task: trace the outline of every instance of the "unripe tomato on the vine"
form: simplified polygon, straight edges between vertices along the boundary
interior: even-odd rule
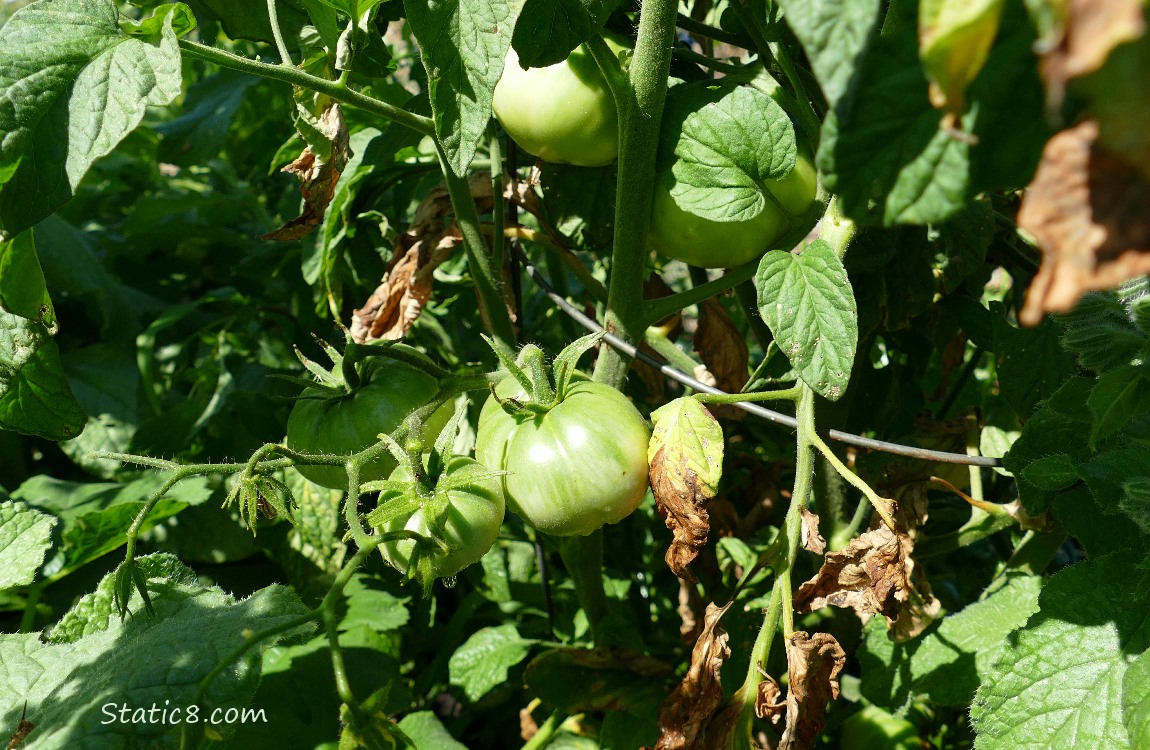
[[[485,465],[510,472],[501,479],[508,506],[529,525],[542,532],[560,536],[587,535],[607,523],[616,523],[631,513],[641,501],[647,489],[648,473],[647,450],[651,432],[641,414],[622,393],[606,385],[585,381],[572,382],[565,390],[562,400],[543,414],[517,416],[507,413],[496,399],[513,399],[521,403],[529,398],[515,378],[509,377],[500,383],[481,411],[477,433],[476,458]]]
[[[549,162],[591,167],[609,164],[618,157],[618,115],[613,97],[597,64],[586,47],[580,46],[563,62],[540,68],[523,69],[513,48],[509,49],[502,76],[494,91],[493,110],[496,118],[515,142],[527,152]]]
[[[666,169],[658,176],[654,194],[648,240],[650,246],[665,256],[704,268],[729,268],[745,264],[763,255],[772,243],[791,229],[793,221],[809,211],[816,195],[817,176],[812,162],[800,153],[791,173],[782,179],[765,181],[764,186],[773,198],[757,216],[745,221],[717,222],[694,214],[680,207],[670,193],[677,183],[671,169]]]
[[[393,432],[409,414],[425,404],[438,392],[437,379],[422,371],[394,360],[384,359],[366,368],[360,386],[342,394],[330,394],[319,388],[307,388],[291,410],[287,425],[287,446],[302,452],[351,455],[377,442],[377,434]],[[319,485],[333,489],[347,489],[348,477],[343,467],[322,465],[297,465],[296,469],[306,478]],[[360,482],[384,480],[397,467],[394,458],[387,452],[361,467]],[[451,417],[451,406],[447,403],[428,420],[424,428],[425,438],[432,442]]]
[[[919,739],[917,727],[905,719],[895,716],[876,706],[867,706],[845,720],[840,731],[840,750],[920,750],[922,745]]]
[[[432,520],[429,516],[429,503],[422,501],[416,509],[388,519],[376,528],[385,533],[404,530],[439,539],[449,548],[449,552],[425,552],[421,560],[416,561],[418,576],[423,579],[450,577],[482,558],[496,540],[505,514],[505,503],[498,476],[475,460],[460,456],[451,456],[431,493],[441,495],[447,504],[441,530],[437,533],[431,528]],[[383,543],[380,548],[383,558],[401,572],[407,573],[417,541],[411,539]],[[407,490],[389,489],[381,492],[378,506],[384,511],[390,502],[402,502],[417,493],[417,484],[402,465],[391,474],[390,480],[407,486]]]

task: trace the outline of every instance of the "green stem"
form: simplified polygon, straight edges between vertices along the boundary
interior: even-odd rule
[[[737,34],[705,24],[683,14],[677,14],[676,23],[679,28],[694,36],[703,37],[737,46],[742,47],[746,40]]]
[[[757,270],[759,261],[757,260],[728,271],[721,277],[681,292],[647,301],[644,303],[643,318],[648,326],[672,314],[730,289],[752,278]]]
[[[597,645],[610,645],[603,641],[604,635],[600,626],[610,610],[603,583],[602,572],[603,548],[603,531],[599,529],[586,536],[558,538],[556,540],[560,555],[574,584],[579,601],[587,616],[593,641]]]
[[[695,369],[701,364],[680,349],[661,332],[656,333],[649,330],[645,337],[645,342],[674,367],[689,374],[693,374]]]
[[[740,304],[747,319],[751,332],[762,351],[766,352],[770,344],[774,340],[773,335],[758,311],[757,290],[749,280],[745,280],[736,285],[735,291]]]
[[[854,221],[841,212],[841,208],[838,197],[834,195],[828,205],[820,229],[819,238],[828,244],[834,251],[839,259],[843,258],[850,244],[857,233],[857,226]]]
[[[810,438],[811,444],[818,449],[841,476],[849,483],[863,493],[887,526],[893,531],[897,528],[887,506],[891,501],[882,498],[862,479],[843,464],[821,437],[812,432]]]
[[[271,30],[276,47],[281,59],[281,65],[288,67],[294,67],[290,54],[286,46],[278,18],[278,13],[276,5],[276,0],[268,0],[266,2]]]
[[[784,400],[796,402],[801,398],[803,391],[801,386],[796,386],[785,390],[740,393],[736,394],[713,394],[703,393],[695,394],[694,398],[699,401],[705,403],[733,404],[743,402],[752,402],[768,400]]]
[[[511,319],[503,294],[502,268],[489,252],[483,234],[477,209],[473,199],[467,177],[456,174],[441,144],[437,140],[436,147],[451,202],[462,239],[470,273],[477,292],[481,317],[493,338],[509,347],[514,347],[516,340]]]
[[[547,718],[543,724],[539,726],[535,734],[522,746],[521,750],[541,750],[549,744],[555,733],[562,723],[563,717],[560,711],[556,710]]]
[[[424,135],[434,136],[434,125],[430,118],[405,111],[401,108],[356,91],[341,83],[312,75],[292,66],[273,65],[250,59],[216,48],[181,38],[178,43],[182,50],[192,56],[223,67],[256,76],[286,83],[324,94],[337,101],[408,127]]]
[[[772,595],[764,616],[764,620],[752,649],[746,677],[743,684],[731,699],[742,704],[738,722],[733,734],[736,739],[741,738],[746,741],[746,747],[754,747],[751,741],[755,711],[755,705],[758,695],[758,687],[763,679],[762,672],[765,668],[775,636],[779,628],[782,610],[782,592],[783,586],[780,579],[776,579],[772,588]]]
[[[726,74],[737,75],[744,75],[747,71],[747,66],[719,61],[684,47],[675,47],[671,53],[674,57],[691,62],[708,69]]]
[[[634,54],[626,86],[613,86],[619,115],[619,150],[614,241],[605,328],[629,342],[640,341],[646,327],[642,291],[647,254],[646,237],[655,180],[655,159],[675,31],[677,0],[647,0],[642,5]],[[617,387],[623,385],[631,359],[614,348],[604,348],[598,357],[593,380]],[[592,44],[590,48],[601,68],[606,71],[618,66],[617,61],[600,39],[600,44]],[[609,84],[615,78],[608,73]]]

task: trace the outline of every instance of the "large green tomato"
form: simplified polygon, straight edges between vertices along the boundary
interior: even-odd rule
[[[291,410],[287,426],[287,447],[303,452],[348,455],[358,452],[377,442],[377,434],[393,432],[410,413],[427,403],[439,390],[436,379],[424,372],[394,360],[383,359],[366,368],[361,386],[347,394],[329,396],[319,389],[307,388]],[[333,489],[346,489],[348,480],[345,470],[338,466],[300,466],[295,467],[303,476],[316,484]],[[384,480],[397,466],[389,452],[361,467],[360,482]],[[452,406],[446,403],[425,425],[425,439],[432,442],[451,417]]]
[[[768,180],[763,184],[775,200],[768,201],[763,211],[753,218],[745,221],[717,222],[696,215],[679,207],[670,193],[677,183],[670,168],[659,175],[654,194],[648,241],[651,247],[666,256],[703,268],[729,268],[745,264],[763,255],[772,243],[791,229],[793,221],[807,212],[815,198],[817,178],[813,163],[800,153],[792,173],[779,180]]]
[[[919,740],[917,727],[909,721],[895,716],[875,706],[868,706],[844,720],[840,733],[840,750],[920,750],[922,744]]]
[[[469,458],[453,455],[447,461],[444,472],[439,478],[435,492],[446,492],[447,510],[442,532],[436,536],[447,545],[451,552],[429,554],[418,566],[421,576],[427,578],[445,578],[478,561],[491,547],[498,535],[505,513],[505,502],[498,478],[488,468]],[[424,536],[433,536],[422,504],[417,510],[390,519],[379,527],[384,533],[402,530],[412,531]],[[408,539],[385,543],[380,547],[383,557],[400,572],[408,572],[416,541]],[[406,493],[391,489],[380,493],[379,508],[385,508],[388,502],[402,501]],[[398,467],[389,479],[415,487],[411,475],[402,467]],[[470,480],[452,489],[442,490],[445,484],[459,485],[460,480]]]
[[[564,61],[547,67],[523,69],[513,48],[509,49],[502,76],[494,91],[493,110],[496,117],[507,132],[524,150],[546,161],[591,167],[609,164],[618,157],[618,117],[614,100],[595,61],[587,49],[581,45]]]
[[[646,492],[648,480],[647,446],[651,435],[645,420],[625,396],[607,385],[584,381],[570,383],[561,402],[541,415],[517,417],[506,413],[494,396],[488,399],[481,412],[477,431],[476,458],[485,465],[510,472],[502,478],[507,503],[527,524],[544,533],[562,536],[587,535],[607,523],[619,522],[637,507]],[[515,378],[507,377],[495,390],[501,399],[513,398],[521,402],[528,398]]]

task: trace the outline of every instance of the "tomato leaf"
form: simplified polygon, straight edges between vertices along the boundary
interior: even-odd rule
[[[1008,641],[1006,648],[979,689],[971,710],[971,720],[978,734],[977,750],[999,750],[1023,748],[1083,747],[1118,750],[1131,747],[1129,737],[1116,711],[1129,664],[1150,645],[1150,633],[1145,614],[1150,603],[1150,573],[1138,569],[1131,558],[1115,555],[1077,564],[1054,575],[1041,591],[1038,613]]]
[[[464,174],[473,159],[479,142],[484,136],[492,114],[492,95],[502,73],[505,59],[520,6],[518,0],[462,0],[458,2],[428,3],[417,0],[404,0],[408,22],[417,40],[428,77],[428,85],[437,136],[447,155],[447,160],[456,174]]]
[[[760,263],[755,279],[758,295],[759,312],[802,379],[822,396],[832,401],[838,400],[847,389],[858,341],[857,309],[852,287],[842,263],[827,243],[820,240],[809,245],[797,256],[778,249],[767,253]]]
[[[780,0],[786,21],[800,41],[811,62],[812,68],[829,104],[833,107],[847,92],[872,36],[882,5],[878,0]]]
[[[1140,749],[1150,743],[1150,651],[1145,651],[1129,665],[1123,681],[1122,700],[1123,720],[1129,735],[1131,747]]]
[[[775,200],[763,184],[764,180],[784,178],[794,169],[797,151],[793,125],[784,110],[767,94],[749,87],[733,87],[716,100],[713,91],[682,86],[675,89],[677,96],[696,95],[695,105],[683,120],[674,152],[678,159],[672,168],[676,183],[670,193],[681,208],[709,220],[726,222],[747,221],[761,213],[769,202]]]
[[[513,623],[479,629],[451,655],[448,666],[451,684],[461,687],[468,698],[474,702],[495,687],[507,682],[509,668],[523,661],[532,647],[538,641],[521,637]]]
[[[70,200],[78,183],[95,160],[109,153],[141,120],[148,105],[167,105],[181,93],[181,59],[172,22],[175,10],[165,18],[160,41],[154,45],[123,32],[115,4],[107,0],[60,0],[50,3],[35,3],[19,10],[0,30],[0,99],[7,103],[0,112],[0,235],[13,236],[44,219]]]
[[[1143,374],[1140,368],[1133,365],[1125,365],[1100,375],[1086,402],[1093,418],[1090,440],[1092,446],[1120,431],[1132,416],[1143,412],[1150,408],[1150,383]]]
[[[529,67],[540,67],[560,63],[577,47],[599,30],[608,16],[618,4],[618,0],[526,0],[515,26],[512,42],[522,65]]]
[[[52,529],[57,523],[57,519],[34,509],[22,503],[4,502],[0,504],[0,590],[28,585],[33,582],[47,552],[52,546],[51,539]]]
[[[919,21],[920,55],[930,81],[930,100],[935,106],[957,115],[965,109],[965,92],[985,63],[999,26],[1005,0],[925,0],[920,4]]]

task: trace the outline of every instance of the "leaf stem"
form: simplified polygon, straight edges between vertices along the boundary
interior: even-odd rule
[[[822,439],[817,433],[811,433],[811,444],[818,449],[841,476],[849,483],[864,494],[884,522],[892,531],[896,531],[896,525],[887,507],[892,501],[882,498],[863,480],[846,466]]]
[[[285,43],[278,17],[278,11],[276,5],[276,0],[268,0],[266,2],[271,30],[276,47],[281,59],[281,65],[288,67],[295,67]]]
[[[707,38],[743,48],[746,40],[737,34],[698,21],[680,12],[676,19],[677,27],[694,36]]]
[[[332,99],[400,124],[427,136],[434,136],[434,125],[430,118],[416,114],[354,90],[343,83],[315,76],[290,65],[274,65],[251,59],[220,49],[185,39],[180,39],[178,43],[182,51],[194,57],[223,67],[252,75],[301,87],[327,95]]]
[[[693,287],[687,290],[644,302],[643,317],[648,326],[674,313],[724,292],[753,277],[758,267],[757,260],[727,271],[722,277]]]
[[[803,390],[801,385],[787,389],[775,391],[748,392],[733,394],[715,394],[699,393],[694,395],[695,400],[705,403],[731,404],[742,402],[751,402],[769,400],[783,400],[798,402],[802,396]]]

